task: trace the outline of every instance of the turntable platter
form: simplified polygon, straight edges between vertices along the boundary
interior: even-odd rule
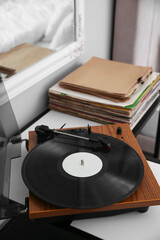
[[[94,137],[109,141],[111,145],[110,151],[106,151],[105,147],[101,144],[91,142],[87,142],[81,139],[75,139],[65,136],[57,135],[52,139],[38,145],[28,154],[23,163],[22,168],[22,176],[26,185],[30,190],[30,191],[43,200],[55,205],[69,208],[86,209],[103,207],[123,200],[133,193],[138,187],[141,182],[144,173],[143,164],[140,157],[134,149],[124,142],[110,136],[107,136],[102,134],[92,133]],[[83,132],[78,134],[84,135]]]

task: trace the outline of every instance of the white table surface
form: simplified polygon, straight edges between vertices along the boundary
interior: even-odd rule
[[[160,206],[150,207],[146,213],[142,213],[134,212],[108,217],[80,220],[73,221],[71,225],[77,228],[92,234],[103,239],[110,240],[160,240]],[[50,111],[26,130],[22,134],[22,138],[28,138],[28,132],[33,129],[38,125],[47,125],[51,128],[60,128],[65,122],[67,128],[74,127],[78,127],[87,126],[89,123],[91,126],[99,124],[94,122],[54,111]],[[24,204],[24,200],[27,195],[28,197],[28,190],[24,184],[21,175],[21,166],[27,152],[23,143],[22,148],[22,157],[12,160],[11,177],[10,198],[14,200]],[[160,165],[155,163],[149,162],[149,164],[159,184],[160,184]]]

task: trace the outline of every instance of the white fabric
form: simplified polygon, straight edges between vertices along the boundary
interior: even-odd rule
[[[0,0],[0,31],[1,35],[0,40],[0,52],[4,52],[8,51],[12,48],[22,43],[34,43],[40,40],[45,36],[46,28],[52,31],[52,26],[56,26],[57,30],[59,27],[59,23],[60,25],[62,20],[63,22],[63,18],[58,22],[57,18],[54,19],[55,23],[54,24],[52,19],[52,25],[50,22],[55,13],[59,8],[59,11],[64,10],[64,14],[68,14],[70,8],[70,12],[73,11],[73,6],[71,11],[71,6],[73,4],[73,0],[31,0]],[[53,34],[52,32],[51,38],[48,40],[52,40]],[[73,18],[69,20],[73,21]],[[66,17],[64,15],[61,17]],[[48,23],[50,25],[47,27]]]
[[[71,0],[69,4],[59,5],[61,4],[59,4],[52,15],[52,16],[49,22],[45,31],[44,38],[43,42],[44,41],[51,41],[53,37],[58,29],[59,25],[63,22],[64,18],[70,13],[73,12],[73,8]],[[67,1],[66,2],[67,4]]]
[[[113,60],[131,63],[138,65],[150,66],[153,67],[153,71],[160,72],[160,56],[159,52],[160,44],[160,22],[159,17],[160,5],[160,1],[156,0],[141,0],[137,1],[129,0],[117,0],[116,5],[115,24],[114,35]]]
[[[54,49],[56,49],[64,45],[65,44],[72,42],[74,39],[74,34],[73,17],[73,13],[70,13],[62,22],[57,31],[53,37],[51,44],[50,43],[49,48]]]
[[[146,0],[141,0],[140,2],[139,0],[139,5],[137,19],[137,25],[135,41],[134,62],[136,64],[148,66],[152,66],[154,70],[159,72],[160,70],[160,57],[159,53],[160,35],[160,22],[159,17],[160,5],[160,1],[152,0],[154,1]]]

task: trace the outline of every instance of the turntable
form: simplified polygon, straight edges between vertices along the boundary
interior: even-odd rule
[[[88,128],[60,130],[60,133],[55,131],[52,137],[51,129],[46,136],[47,140],[40,139],[42,143],[37,145],[37,136],[35,132],[29,132],[29,153],[24,161],[22,169],[22,175],[25,183],[30,190],[29,197],[29,218],[36,219],[51,218],[56,220],[74,219],[99,216],[105,216],[112,213],[136,210],[143,212],[150,206],[156,205],[160,205],[160,188],[132,132],[127,124],[93,126],[92,129]],[[87,170],[83,170],[87,166]]]

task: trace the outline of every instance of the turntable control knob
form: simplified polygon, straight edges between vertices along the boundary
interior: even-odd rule
[[[121,127],[117,127],[117,133],[119,136],[122,132],[122,131]]]

